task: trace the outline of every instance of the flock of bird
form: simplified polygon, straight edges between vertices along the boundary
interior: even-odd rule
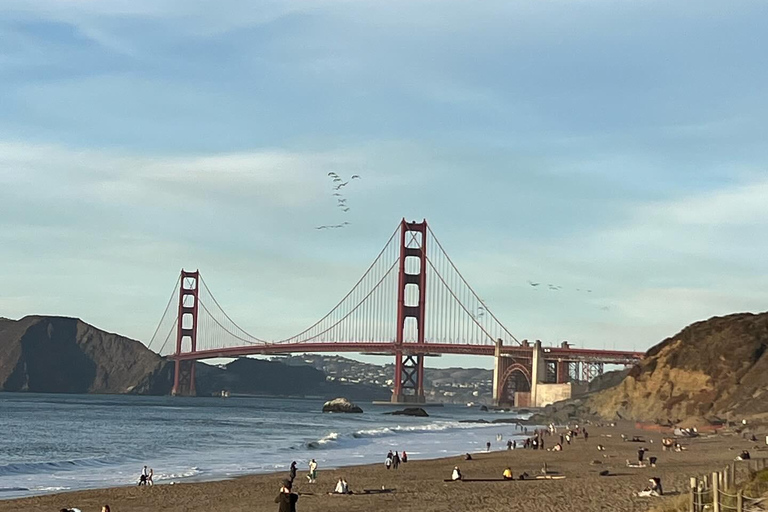
[[[546,288],[552,291],[556,291],[563,290],[562,286],[551,284],[546,284]],[[531,287],[537,288],[543,284],[538,282],[533,282],[529,280],[528,283]],[[582,289],[578,288],[574,290],[578,292],[592,293],[592,289]]]
[[[361,179],[360,175],[354,174],[346,181],[338,174],[334,172],[329,172],[327,176],[331,179],[333,192],[332,196],[336,198],[336,206],[343,213],[348,213],[350,208],[347,202],[347,198],[342,194],[342,189],[350,184],[350,182],[357,179]],[[320,230],[327,229],[340,229],[350,225],[350,222],[345,222],[333,225],[324,225],[318,226],[314,229]]]
[[[534,282],[529,280],[528,283],[532,288],[539,289],[540,285],[543,289],[547,289],[551,291],[558,291],[563,290],[563,287],[561,286],[549,283],[545,285],[539,282]],[[581,293],[593,293],[593,289],[586,289],[576,288],[575,291]],[[609,311],[611,307],[607,306],[603,306],[598,309],[605,311]]]

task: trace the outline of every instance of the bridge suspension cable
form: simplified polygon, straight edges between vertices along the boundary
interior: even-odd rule
[[[322,318],[299,333],[289,337],[272,341],[252,335],[230,317],[213,294],[204,279],[196,273],[198,282],[193,278],[178,280],[161,320],[149,344],[150,349],[160,345],[160,354],[169,355],[176,351],[174,332],[178,327],[182,331],[196,330],[196,351],[212,351],[250,346],[249,353],[259,352],[258,347],[285,346],[288,351],[291,345],[372,343],[376,346],[394,343],[397,338],[398,296],[399,279],[403,278],[397,270],[401,257],[400,225],[392,234],[374,260],[346,295]],[[420,240],[421,233],[410,232],[404,251],[411,251],[425,243],[426,307],[423,327],[425,345],[492,345],[498,340],[520,343],[491,311],[458,270],[431,229],[427,228],[428,239]],[[196,310],[194,327],[187,318],[179,327],[178,312],[172,313],[173,297],[180,293],[186,302],[182,307]],[[418,326],[415,318],[407,318],[403,334],[403,344],[418,342]],[[419,302],[419,289],[405,286],[404,306],[413,306]],[[418,273],[418,260],[405,257],[405,274]],[[182,352],[191,350],[182,340]]]

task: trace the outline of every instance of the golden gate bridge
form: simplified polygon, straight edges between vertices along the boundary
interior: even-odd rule
[[[392,402],[424,402],[424,361],[429,355],[458,354],[494,356],[494,400],[500,404],[536,406],[573,392],[572,386],[586,382],[603,373],[605,364],[630,365],[642,357],[642,353],[571,348],[566,341],[558,347],[543,347],[540,342],[519,341],[499,320],[461,274],[426,222],[407,222],[404,218],[372,263],[353,287],[324,317],[297,334],[280,340],[268,340],[249,333],[230,317],[212,294],[199,271],[182,271],[160,322],[149,344],[174,361],[173,395],[195,395],[195,360],[294,353],[351,352],[395,356]],[[174,297],[178,297],[178,308],[172,308]]]

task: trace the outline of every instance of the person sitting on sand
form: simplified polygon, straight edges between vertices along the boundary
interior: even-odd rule
[[[462,476],[460,470],[458,466],[454,466],[452,473],[451,478],[454,481],[458,481],[462,479]]]
[[[403,463],[407,463],[408,459],[407,453],[404,450],[402,453],[401,462]]]
[[[334,492],[334,494],[350,494],[348,483],[346,481],[343,477],[340,477],[336,485]]]
[[[513,480],[513,475],[510,467],[507,467],[503,472],[502,476],[504,480]]]
[[[274,502],[279,504],[278,512],[296,512],[296,503],[299,497],[298,494],[292,492],[292,482],[286,478],[282,483],[279,493]]]
[[[562,451],[562,445],[559,443],[556,443],[552,449],[552,451]]]
[[[101,512],[111,512],[110,509],[109,505],[104,505],[102,508]]]
[[[735,460],[739,461],[750,460],[751,458],[750,454],[747,450],[743,450],[736,458]]]
[[[649,479],[650,485],[643,490],[637,493],[638,496],[643,497],[658,497],[663,495],[663,492],[660,477],[654,477]]]
[[[470,461],[473,460],[473,459],[470,453],[466,453],[465,456],[464,460]]]

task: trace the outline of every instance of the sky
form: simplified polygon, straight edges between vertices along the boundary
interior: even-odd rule
[[[4,0],[0,5],[0,316],[18,318],[31,314],[73,315],[104,329],[148,342],[182,268],[200,269],[219,302],[240,325],[259,338],[278,339],[297,333],[324,315],[358,280],[401,220],[427,220],[458,268],[496,315],[518,339],[568,340],[580,347],[644,350],[690,323],[718,315],[768,309],[768,95],[768,2],[615,0],[423,1],[190,1]],[[339,211],[326,173],[362,176],[345,190],[350,212]],[[429,360],[431,366],[490,366],[491,360],[455,356]],[[344,229],[316,230],[317,225],[346,223]]]

